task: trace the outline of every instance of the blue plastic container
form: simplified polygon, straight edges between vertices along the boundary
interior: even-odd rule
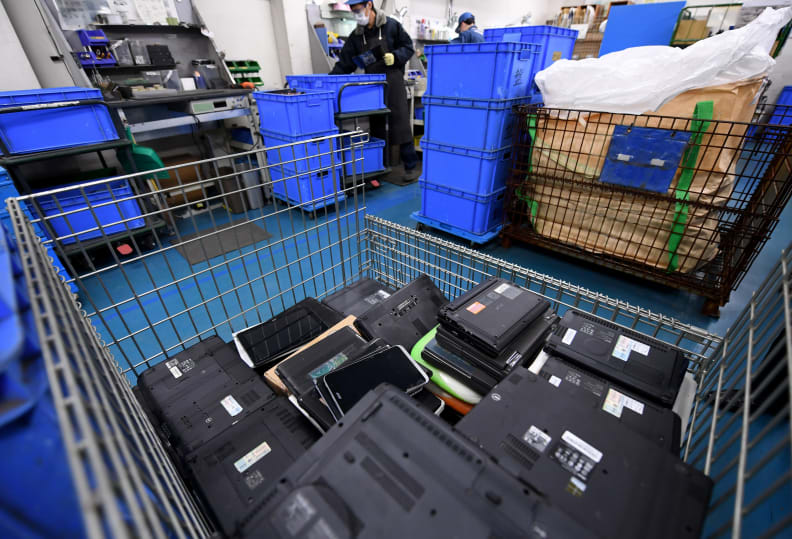
[[[334,204],[336,200],[336,194],[339,201],[344,200],[345,196],[339,187],[343,168],[339,166],[318,172],[299,174],[292,168],[287,165],[279,165],[269,168],[272,185],[273,196],[282,201],[301,206],[304,211],[311,211]]]
[[[530,98],[522,97],[503,100],[485,100],[424,95],[423,100],[425,107],[425,123],[424,130],[425,138],[433,142],[487,150],[495,150],[511,144],[515,117],[512,111],[513,106],[530,103]]]
[[[420,105],[415,107],[414,112],[414,118],[417,120],[424,120],[425,116],[425,109],[423,105]]]
[[[422,191],[422,207],[421,214],[428,218],[463,230],[478,235],[484,234],[493,230],[502,225],[504,214],[503,210],[506,187],[487,195],[481,195],[431,183],[422,179],[418,181]]]
[[[286,76],[287,83],[292,89],[322,91],[332,91],[334,95],[333,103],[334,111],[343,113],[369,111],[377,110],[385,108],[384,93],[384,84],[345,87],[341,94],[341,109],[338,108],[338,94],[344,84],[360,82],[385,82],[386,78],[384,74],[364,74],[356,75],[351,75],[294,75]]]
[[[104,142],[120,138],[106,106],[100,105],[85,105],[46,110],[31,110],[4,114],[0,114],[0,136],[11,154],[36,152]],[[0,108],[6,108],[25,105],[94,99],[103,99],[99,89],[68,87],[6,92],[0,92]]]
[[[535,26],[505,28],[485,29],[483,34],[486,42],[518,42],[539,44],[543,49],[535,64],[531,78],[540,71],[546,68],[555,61],[561,59],[571,59],[578,33],[577,30],[552,26],[541,25]]]
[[[309,134],[328,131],[336,128],[333,105],[334,93],[330,91],[309,91],[279,90],[270,92],[253,92],[253,96],[257,103],[260,119],[260,128],[264,131],[294,136]]]
[[[426,94],[437,96],[483,99],[506,99],[528,95],[533,81],[534,64],[541,50],[540,46],[526,43],[473,43],[426,46],[424,52],[428,61],[427,87]]]
[[[17,359],[23,348],[24,334],[22,319],[19,315],[19,305],[14,273],[11,258],[13,254],[6,240],[4,231],[0,230],[0,343],[0,373],[8,368],[9,363]],[[6,394],[9,389],[0,387],[0,395]]]
[[[337,138],[328,138],[315,142],[299,142],[338,134],[338,129],[333,129],[329,131],[299,136],[292,136],[261,130],[262,137],[266,148],[274,146],[291,145],[283,148],[266,151],[268,165],[277,165],[283,163],[300,172],[315,171],[324,167],[329,167],[340,162],[339,156],[333,154],[338,145]]]
[[[505,187],[511,167],[512,145],[493,151],[487,151],[442,144],[423,139],[420,144],[423,151],[423,179],[435,185],[440,185],[475,194],[488,195]]]
[[[78,189],[68,190],[55,195],[38,196],[36,200],[46,217],[74,211],[75,213],[46,219],[59,237],[70,236],[59,241],[64,244],[74,243],[77,239],[83,241],[102,236],[102,232],[108,235],[145,226],[145,220],[142,216],[139,204],[136,199],[129,199],[135,195],[125,179],[84,187],[85,195]],[[95,220],[92,211],[97,215]],[[75,238],[72,234],[78,234]],[[119,222],[128,219],[129,221]]]
[[[360,148],[356,147],[353,151],[348,140],[344,140],[343,145],[342,158],[344,163],[344,171],[346,176],[351,176],[354,174],[367,174],[384,170],[384,155],[385,141],[374,137],[370,137],[369,141]],[[362,157],[364,161],[353,161]]]

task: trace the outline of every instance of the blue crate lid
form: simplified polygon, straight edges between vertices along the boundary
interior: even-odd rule
[[[511,109],[514,105],[529,104],[531,100],[531,96],[523,96],[505,99],[480,99],[461,97],[451,97],[433,96],[425,94],[422,98],[422,102],[426,106],[438,105],[453,106],[468,108],[492,110],[502,110]]]
[[[459,54],[480,53],[500,53],[511,52],[518,53],[524,51],[538,54],[542,48],[541,44],[516,42],[483,42],[481,43],[454,43],[433,45],[424,47],[424,54],[430,56],[433,54],[450,54],[455,53]]]
[[[0,107],[9,107],[27,104],[46,103],[52,103],[64,101],[82,100],[89,99],[103,99],[100,90],[93,88],[71,87],[54,88],[23,90],[0,92]]]
[[[539,35],[551,35],[565,37],[572,37],[577,38],[578,30],[548,25],[533,25],[535,26],[512,27],[485,29],[483,34],[486,40],[487,36],[505,33],[520,33],[524,36]]]
[[[306,75],[287,75],[285,80],[291,84],[292,81],[298,82],[307,81],[328,81],[340,84],[351,82],[379,82],[387,80],[385,74],[343,74],[339,75],[319,74],[308,74]]]

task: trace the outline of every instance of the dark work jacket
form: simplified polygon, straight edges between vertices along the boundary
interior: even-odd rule
[[[392,67],[404,72],[405,66],[414,53],[413,42],[400,23],[378,11],[376,15],[375,23],[373,28],[358,26],[348,37],[339,55],[339,59],[330,74],[346,74],[353,73],[357,67],[352,59],[369,50],[364,41],[371,41],[372,36],[377,37],[381,27],[383,38],[387,43],[389,52],[393,53],[396,61]]]

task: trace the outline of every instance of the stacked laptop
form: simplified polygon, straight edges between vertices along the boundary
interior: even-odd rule
[[[673,410],[688,362],[676,349],[643,335],[570,309],[560,320],[546,299],[505,279],[491,278],[449,302],[431,278],[422,274],[398,290],[371,279],[361,279],[319,301],[309,297],[233,335],[232,344],[212,336],[142,372],[135,392],[180,473],[223,537],[325,537],[696,537],[700,534],[713,482],[679,459],[680,418]]]
[[[439,324],[434,337],[426,342],[420,355],[427,363],[454,375],[475,391],[484,395],[516,366],[533,361],[558,319],[547,300],[504,279],[492,278],[480,284],[440,309],[438,313]]]

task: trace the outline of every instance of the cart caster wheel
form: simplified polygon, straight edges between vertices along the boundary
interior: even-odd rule
[[[707,299],[702,307],[702,313],[705,315],[717,318],[719,318],[720,314],[720,305],[718,301]]]
[[[417,223],[415,226],[415,230],[419,232],[424,232],[426,229],[425,225],[422,223]]]

